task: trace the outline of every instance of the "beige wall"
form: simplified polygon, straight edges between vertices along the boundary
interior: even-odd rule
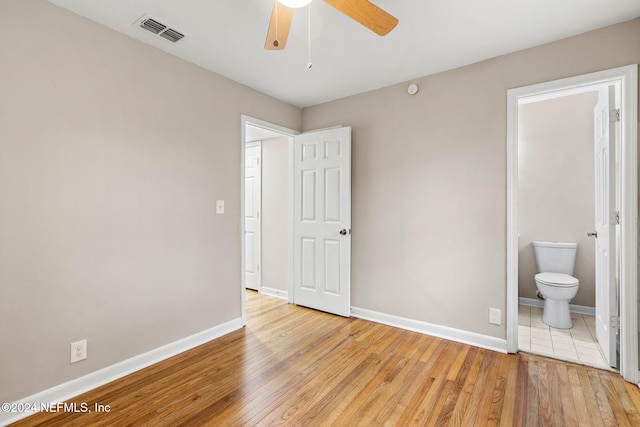
[[[594,229],[595,217],[593,110],[598,100],[598,92],[590,92],[520,106],[518,116],[519,141],[518,180],[519,276],[519,296],[536,299],[535,275],[536,271],[532,242],[538,240],[578,242],[578,247],[574,275],[580,282],[579,292],[571,303],[595,308],[595,254],[594,239],[585,234]]]
[[[262,140],[262,286],[288,293],[288,276],[287,272],[288,264],[287,256],[288,252],[287,242],[288,230],[288,173],[289,169],[288,160],[288,138],[284,137]]]
[[[488,308],[495,307],[504,310],[506,301],[506,94],[508,89],[640,62],[640,19],[628,22],[567,39],[415,80],[421,90],[414,96],[407,95],[405,83],[308,108],[303,111],[303,130],[341,124],[353,127],[352,305],[358,307],[502,338],[506,336],[505,327],[488,324]]]
[[[0,4],[0,24],[10,38],[0,45],[0,274],[0,402],[18,399],[240,317],[240,113],[297,129],[301,127],[301,111],[199,67],[192,65],[40,0],[3,0]],[[87,337],[89,359],[69,365],[69,343]],[[215,215],[215,199],[226,200],[226,214]]]

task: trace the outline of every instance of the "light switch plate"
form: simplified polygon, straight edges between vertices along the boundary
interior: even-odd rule
[[[216,213],[219,214],[224,214],[224,204],[225,204],[224,200],[217,200],[216,203]]]
[[[501,309],[491,308],[489,310],[489,323],[491,324],[500,325],[501,323]]]

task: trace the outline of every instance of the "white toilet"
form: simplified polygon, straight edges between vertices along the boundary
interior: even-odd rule
[[[533,243],[536,266],[538,273],[534,276],[537,288],[544,298],[544,306],[542,319],[545,324],[555,328],[572,328],[572,322],[569,307],[570,300],[576,296],[579,286],[579,280],[572,276],[574,269],[577,247],[577,243],[534,241]]]

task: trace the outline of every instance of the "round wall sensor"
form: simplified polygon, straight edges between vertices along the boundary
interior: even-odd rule
[[[410,84],[407,90],[410,95],[413,95],[417,93],[418,91],[418,86],[415,84]]]

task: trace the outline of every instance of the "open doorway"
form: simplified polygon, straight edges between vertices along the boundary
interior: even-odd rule
[[[246,324],[245,289],[252,289],[264,294],[285,299],[289,299],[289,276],[291,232],[289,228],[290,219],[289,215],[291,203],[290,173],[292,137],[299,132],[264,121],[243,115],[241,115],[241,201],[241,257],[242,279],[241,295],[242,307],[242,323]]]
[[[619,122],[595,121],[594,110],[605,102],[608,107],[609,84],[596,84],[566,91],[559,91],[545,96],[522,99],[518,106],[518,228],[519,232],[518,253],[519,350],[605,369],[618,367],[617,328],[610,328],[610,318],[618,314],[615,268],[611,278],[603,274],[596,260],[596,243],[606,238],[602,231],[600,238],[595,237],[596,211],[604,213],[618,211],[615,180],[619,167],[617,141]],[[576,285],[568,285],[563,291],[573,289],[574,295],[570,302],[570,321],[560,326],[548,320],[560,321],[545,308],[545,314],[549,317],[546,324],[543,317],[544,295],[539,291],[536,278],[539,272],[534,252],[560,246],[542,242],[563,242],[576,246],[575,259],[567,273],[576,280]],[[596,127],[606,124],[615,134],[611,141],[613,192],[596,191],[596,166],[594,146]],[[611,251],[599,251],[609,256],[613,264],[618,257],[614,233]],[[620,85],[613,85],[612,103],[619,99]],[[612,307],[607,308],[609,294],[613,294]]]
[[[282,161],[272,169],[279,171],[280,183],[285,181],[284,170],[286,170],[286,209],[282,209],[285,192],[283,188],[276,189],[270,197],[269,204],[280,198],[281,206],[273,216],[282,221],[286,214],[286,237],[282,223],[274,234],[272,247],[267,248],[266,238],[265,197],[260,201],[246,200],[250,193],[241,185],[241,213],[242,323],[246,323],[245,295],[249,273],[266,270],[265,257],[257,259],[253,250],[256,239],[248,237],[252,230],[246,223],[247,215],[256,212],[251,206],[262,205],[262,254],[269,253],[280,263],[286,260],[286,290],[275,290],[273,286],[266,286],[265,274],[260,279],[259,292],[273,291],[272,296],[285,297],[291,303],[348,317],[351,309],[350,301],[351,287],[350,279],[351,251],[351,127],[338,126],[305,132],[303,134],[243,115],[241,119],[241,157],[242,183],[247,179],[247,144],[260,140],[262,148],[262,182],[265,182],[267,164],[265,147],[278,140],[282,141],[280,152],[284,152],[285,143],[287,148],[287,161]],[[268,193],[263,184],[262,194]],[[248,162],[256,160],[253,154]]]
[[[618,244],[619,254],[620,362],[620,372],[627,381],[638,382],[639,374],[638,366],[637,283],[637,103],[637,64],[615,69],[509,90],[507,96],[507,154],[507,337],[507,347],[509,352],[518,352],[519,254],[520,243],[519,239],[520,231],[518,179],[519,173],[519,126],[518,117],[519,105],[526,102],[552,98],[568,94],[571,90],[575,93],[584,92],[601,85],[620,85],[620,158],[618,171],[619,185],[619,203],[620,219]]]

